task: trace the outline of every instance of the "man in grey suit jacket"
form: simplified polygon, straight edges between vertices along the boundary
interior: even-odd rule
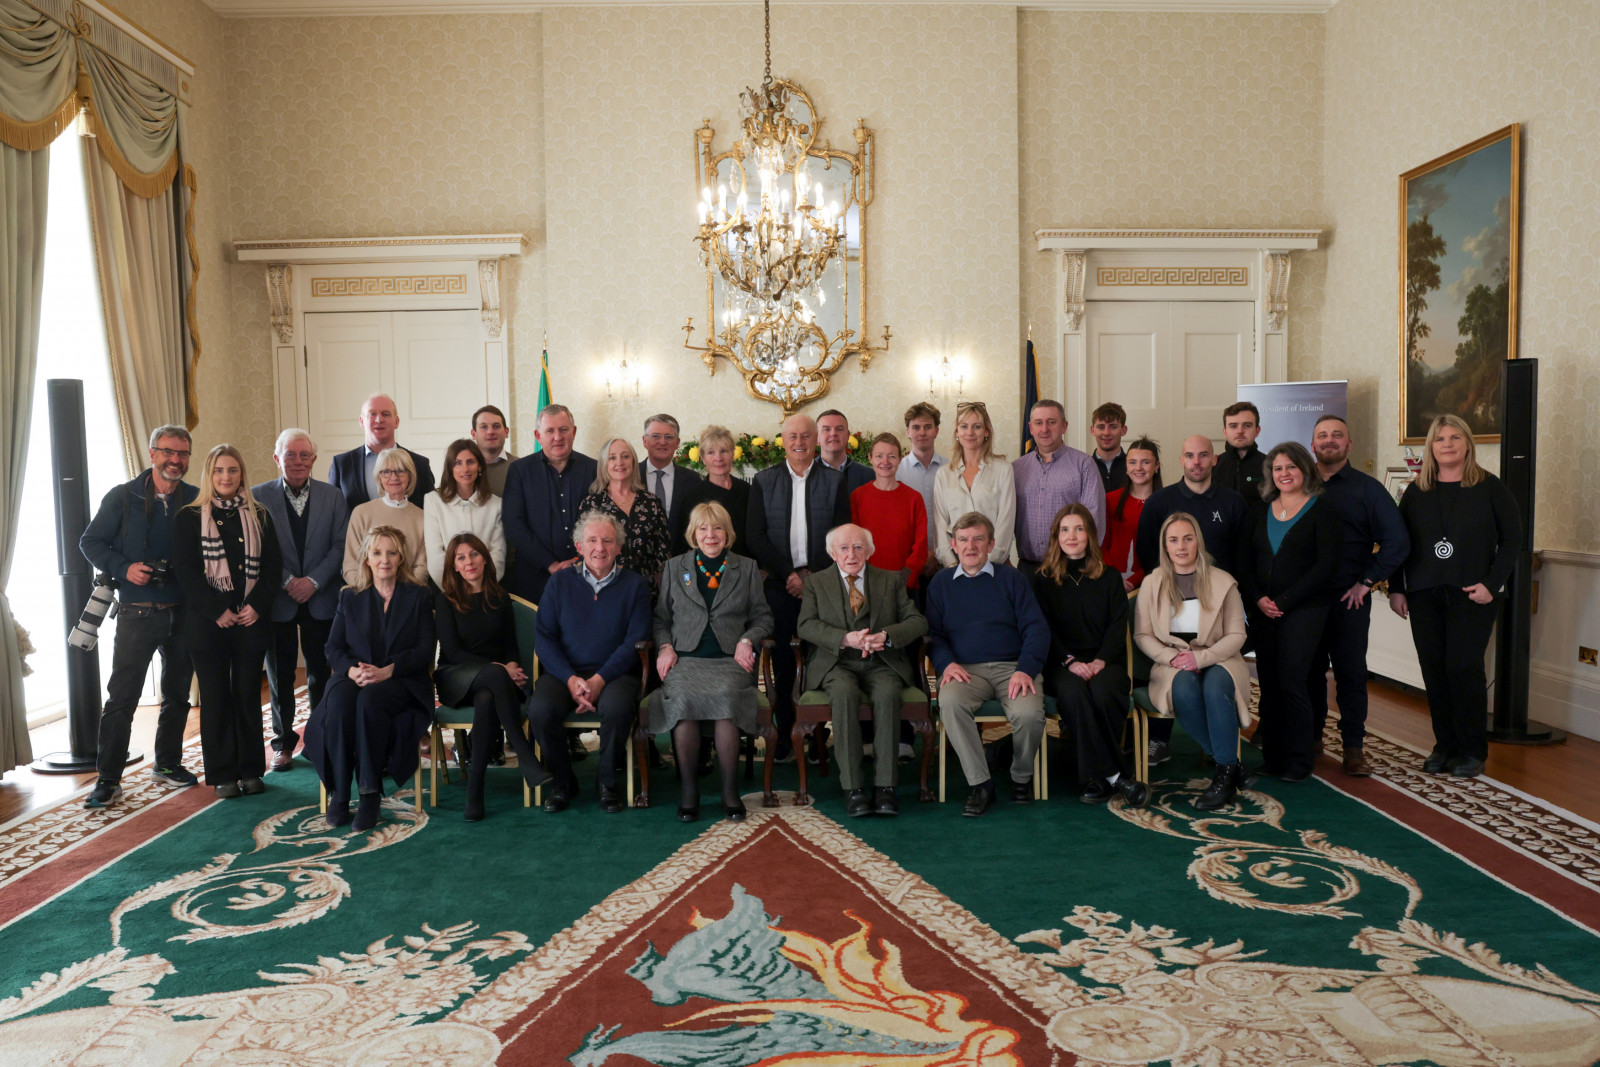
[[[870,531],[847,523],[827,533],[827,548],[836,565],[814,573],[805,580],[797,632],[811,647],[805,670],[805,688],[825,690],[831,699],[835,749],[849,817],[899,814],[895,796],[897,742],[903,688],[914,684],[914,669],[907,648],[927,632],[927,622],[914,606],[898,574],[865,565],[875,549]],[[861,768],[862,744],[858,709],[865,691],[873,708],[874,780],[873,797],[868,800]]]
[[[252,487],[253,497],[267,509],[282,552],[283,578],[271,609],[272,642],[267,650],[267,671],[274,726],[272,771],[288,770],[299,738],[294,729],[296,659],[303,651],[311,707],[319,704],[330,675],[325,650],[342,582],[340,574],[349,510],[343,493],[332,485],[309,477],[317,456],[316,445],[303,429],[286,429],[279,435],[273,451],[281,478]]]

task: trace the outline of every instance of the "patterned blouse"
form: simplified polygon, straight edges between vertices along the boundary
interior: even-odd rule
[[[580,515],[593,509],[613,515],[623,523],[626,534],[619,565],[638,574],[648,582],[654,600],[657,595],[662,568],[669,557],[669,529],[667,515],[659,499],[648,491],[637,491],[630,514],[624,512],[604,489],[585,495],[578,510]]]

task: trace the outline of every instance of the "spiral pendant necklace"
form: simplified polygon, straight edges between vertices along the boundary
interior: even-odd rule
[[[712,574],[707,568],[702,557],[696,554],[696,566],[700,573],[706,576],[708,588],[715,590],[719,587],[719,581],[727,562],[725,555],[719,564],[716,573]]]

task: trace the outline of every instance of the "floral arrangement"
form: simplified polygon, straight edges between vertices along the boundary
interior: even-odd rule
[[[758,471],[784,462],[784,451],[781,439],[776,436],[769,438],[744,433],[735,435],[734,467]],[[682,442],[676,457],[676,462],[697,471],[704,472],[698,439],[687,439]],[[863,464],[868,464],[870,443],[877,434],[863,430],[852,434],[848,440],[850,457]]]

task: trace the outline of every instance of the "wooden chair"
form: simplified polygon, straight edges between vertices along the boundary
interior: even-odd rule
[[[654,744],[654,736],[648,732],[650,702],[660,687],[660,680],[654,669],[654,642],[641,642],[645,673],[637,719],[632,743],[640,789],[632,801],[633,807],[648,808],[650,784],[649,747]],[[774,643],[770,637],[762,640],[757,667],[758,675],[765,685],[757,689],[758,713],[758,734],[765,742],[763,796],[763,807],[772,808],[780,805],[771,785],[771,780],[776,734],[769,695],[775,686],[772,663]],[[749,777],[753,750],[747,747],[745,751],[747,777]]]
[[[820,689],[801,691],[805,672],[805,642],[796,636],[790,643],[797,667],[793,696],[797,719],[790,735],[799,771],[799,789],[795,800],[796,806],[812,803],[808,791],[807,746],[819,725],[832,722],[832,705],[827,693]],[[934,801],[935,795],[928,782],[934,737],[930,697],[927,690],[925,673],[914,671],[924,684],[902,687],[901,719],[910,724],[921,741],[919,802]],[[862,723],[873,722],[873,708],[865,698],[857,710]],[[913,665],[923,663],[921,638],[907,650]],[[825,745],[821,752],[819,772],[825,778],[828,773],[828,757]],[[874,759],[895,758],[897,753],[875,754]]]
[[[1035,800],[1048,800],[1048,749],[1047,738],[1042,736],[1034,761],[1033,792]],[[1009,723],[1001,702],[997,699],[983,702],[973,720],[980,726],[987,723]],[[941,716],[937,724],[939,757],[939,780],[938,801],[944,803],[946,796],[946,779],[947,747],[944,724]],[[931,660],[927,660],[925,673],[933,690],[933,702],[937,709],[937,676],[933,670]],[[1046,720],[1059,715],[1055,701],[1046,694],[1044,701]]]
[[[634,723],[627,727],[624,734],[625,750],[626,804],[636,806],[634,757],[636,753],[635,736],[638,729],[639,715],[636,709]],[[647,639],[635,643],[635,649],[639,657],[643,679],[642,686],[647,685],[650,675],[650,656],[653,643]],[[569,730],[599,730],[603,724],[597,715],[589,718],[568,718],[563,725]],[[531,803],[537,805],[542,803],[542,787],[532,790]],[[541,754],[540,746],[535,741],[534,748],[536,757]],[[521,633],[519,628],[519,643]]]

